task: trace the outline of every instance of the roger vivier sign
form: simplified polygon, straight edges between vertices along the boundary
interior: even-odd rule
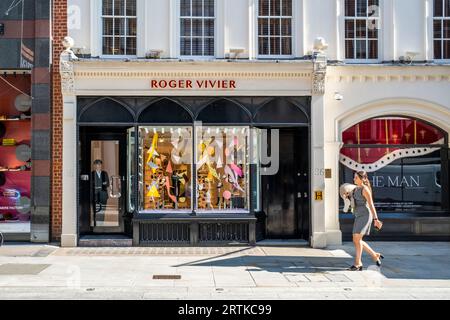
[[[201,79],[197,80],[191,79],[179,79],[165,80],[151,79],[150,82],[150,88],[154,90],[175,90],[179,89],[190,90],[233,90],[237,88],[236,80],[215,80]]]

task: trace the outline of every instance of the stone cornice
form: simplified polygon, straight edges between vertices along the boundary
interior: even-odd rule
[[[160,78],[164,79],[171,78],[218,78],[227,79],[231,78],[236,79],[292,79],[311,78],[313,71],[313,64],[309,61],[305,61],[289,63],[261,62],[232,62],[228,63],[224,62],[135,62],[91,60],[74,62],[74,74],[76,78]]]
[[[334,75],[328,75],[326,80],[331,82],[346,83],[364,83],[369,82],[373,83],[388,82],[446,82],[450,81],[450,74],[385,74],[367,74],[363,75],[353,74],[341,75],[338,74]]]

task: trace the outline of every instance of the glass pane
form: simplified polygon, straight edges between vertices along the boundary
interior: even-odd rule
[[[433,24],[433,28],[434,38],[438,39],[442,38],[442,20],[434,20]]]
[[[380,12],[379,1],[377,0],[369,0],[368,3],[368,16],[371,17],[378,17],[380,16]]]
[[[114,35],[118,36],[125,35],[125,18],[115,18],[114,21]]]
[[[126,0],[126,15],[129,16],[136,16],[136,0]]]
[[[378,59],[378,41],[376,40],[371,40],[368,42],[369,46],[369,54],[368,58],[371,59]]]
[[[445,137],[444,133],[437,128],[421,121],[408,118],[396,117],[385,117],[366,120],[346,130],[342,135],[344,144],[367,144],[380,145],[393,144],[397,145],[404,144],[428,144],[437,143]]]
[[[437,17],[442,17],[443,15],[443,0],[434,0],[434,16]]]
[[[259,37],[259,51],[258,51],[260,55],[268,55],[269,53],[269,38],[267,37]]]
[[[214,5],[215,1],[213,0],[204,0],[204,16],[207,17],[214,17],[215,14],[214,9]]]
[[[103,54],[107,55],[111,55],[114,54],[113,45],[113,37],[103,37]]]
[[[97,140],[91,142],[91,191],[91,227],[118,227],[120,216],[120,199],[122,195],[121,185],[122,179],[119,172],[119,141],[105,141]]]
[[[189,127],[140,127],[139,131],[140,139],[140,184],[142,187],[141,191],[140,205],[144,212],[152,212],[164,210],[191,210],[192,188],[191,178],[192,174],[192,129]]]
[[[446,17],[450,17],[450,0],[445,0],[445,15]]]
[[[353,17],[355,16],[355,12],[356,8],[355,3],[356,0],[345,0],[345,16],[349,17]]]
[[[115,54],[120,55],[125,55],[126,43],[126,38],[124,37],[115,37]]]
[[[285,16],[292,16],[292,0],[282,0],[282,15]]]
[[[209,56],[213,56],[215,55],[214,44],[214,38],[206,38],[204,41],[204,55]]]
[[[345,23],[345,37],[348,38],[354,38],[355,36],[355,21],[353,20],[346,20]]]
[[[125,0],[114,0],[114,15],[119,16],[121,16],[125,15]]]
[[[281,19],[281,33],[282,35],[286,35],[288,36],[292,35],[291,23],[291,19],[290,18],[288,19]]]
[[[280,35],[280,19],[278,18],[274,18],[276,19],[270,19],[270,35]]]
[[[260,18],[258,20],[258,34],[261,35],[269,35],[269,20],[270,19]]]
[[[192,36],[201,36],[203,35],[203,31],[202,33],[203,25],[202,27],[203,20],[201,19],[192,19]]]
[[[378,35],[379,25],[378,27],[379,20],[371,19],[369,19],[368,22],[368,38],[375,39],[379,38],[378,37]]]
[[[281,54],[280,49],[281,42],[281,38],[277,37],[271,37],[270,40],[270,54],[273,55],[279,55]]]
[[[136,18],[128,18],[127,21],[128,24],[127,29],[127,35],[136,36],[137,33]]]
[[[181,19],[181,36],[191,36],[191,19]]]
[[[273,16],[280,16],[281,14],[281,0],[271,0],[270,9],[270,15]]]
[[[204,21],[205,25],[205,29],[204,34],[205,36],[209,36],[214,37],[214,20],[212,19],[205,19]]]
[[[356,38],[366,38],[366,20],[356,20]]]
[[[180,7],[180,11],[181,11],[180,15],[183,16],[190,16],[191,14],[191,0],[181,0]]]
[[[103,0],[102,7],[102,14],[105,15],[111,15],[113,14],[113,10],[112,5],[113,0]]]
[[[441,167],[442,162],[440,150],[428,154],[402,158],[383,166],[376,170],[369,173],[369,179],[371,183],[374,197],[375,206],[379,212],[417,212],[438,211],[442,210],[442,187],[438,182],[442,172]],[[354,171],[346,166],[341,164],[342,179],[341,183],[353,183],[353,179]],[[376,148],[359,148],[359,153],[364,155],[376,152]],[[400,149],[405,153],[408,149]],[[356,147],[354,153],[358,153]]]
[[[443,59],[450,59],[450,40],[444,40],[443,43]]]
[[[367,17],[367,11],[368,13],[367,6],[367,0],[357,0],[357,16],[360,17]]]
[[[345,43],[345,51],[346,59],[354,59],[354,41],[352,40],[346,40]]]
[[[259,0],[259,16],[269,16],[269,0]]]
[[[197,163],[198,207],[199,210],[218,210],[223,211],[230,210],[237,211],[235,209],[248,210],[248,188],[249,168],[248,155],[249,145],[248,141],[249,137],[249,127],[204,127],[197,129],[198,153]]]
[[[203,16],[203,7],[202,2],[203,4],[203,0],[192,0],[192,16]]]
[[[444,20],[443,23],[443,38],[450,39],[450,20]]]
[[[113,35],[113,18],[103,18],[103,35]]]
[[[292,38],[290,37],[283,37],[282,40],[282,55],[291,55],[292,53]]]
[[[191,39],[189,38],[181,38],[180,48],[181,54],[181,55],[190,56],[191,54]]]
[[[136,55],[136,37],[127,37],[126,40],[126,54],[129,55]]]
[[[364,40],[357,40],[355,41],[356,49],[356,59],[365,59],[367,58],[366,45],[366,41]]]
[[[135,208],[135,204],[136,194],[133,190],[136,177],[135,153],[136,135],[135,129],[134,127],[127,130],[127,180],[126,178],[127,186],[127,208],[128,212],[134,212]]]
[[[203,55],[203,51],[202,49],[203,45],[202,42],[202,38],[193,38],[192,41],[192,55],[195,56],[201,56]]]
[[[434,43],[434,59],[442,59],[442,41],[440,40],[435,40]]]

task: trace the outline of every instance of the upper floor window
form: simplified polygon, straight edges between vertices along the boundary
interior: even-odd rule
[[[259,0],[258,11],[258,54],[261,56],[280,56],[284,55],[288,56],[292,55],[292,0]]]
[[[345,0],[345,58],[349,60],[375,60],[379,58],[379,31],[380,19],[379,0]]]
[[[434,0],[434,19],[433,23],[434,43],[434,59],[450,59],[450,0]]]
[[[183,56],[215,56],[215,51],[214,37],[215,35],[215,5],[214,0],[181,0],[180,11],[180,54]]]
[[[103,27],[102,36],[103,55],[136,55],[136,0],[103,0],[102,7],[102,23]]]

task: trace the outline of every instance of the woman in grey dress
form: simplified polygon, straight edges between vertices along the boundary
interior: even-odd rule
[[[374,206],[372,195],[372,189],[366,171],[357,171],[354,176],[354,183],[357,187],[353,192],[353,196],[355,204],[353,213],[355,217],[353,228],[353,241],[355,248],[355,259],[354,264],[348,269],[352,271],[362,271],[363,267],[362,260],[362,251],[365,250],[380,267],[381,265],[381,259],[385,258],[383,255],[374,251],[367,243],[363,241],[363,236],[369,235],[371,226],[373,221],[376,228],[381,229],[382,225],[382,222],[378,220],[377,213]]]

